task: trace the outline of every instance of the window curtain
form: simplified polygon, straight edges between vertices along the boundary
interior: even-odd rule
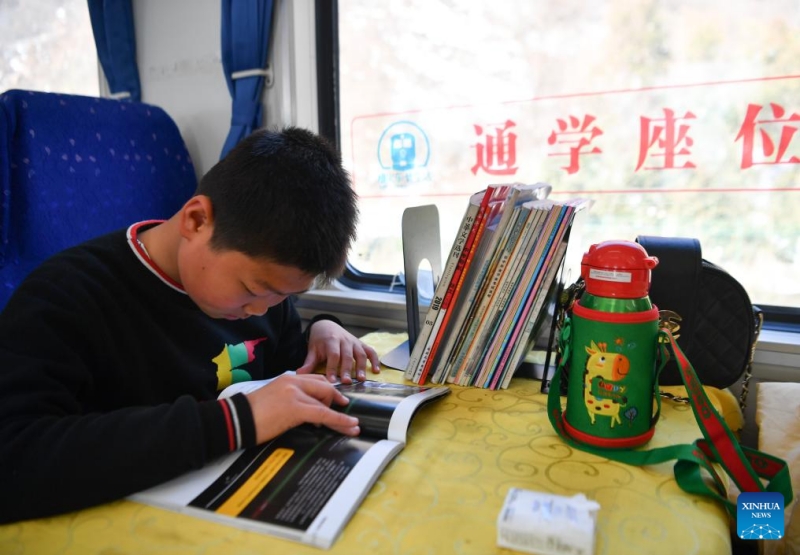
[[[133,15],[131,0],[88,0],[88,4],[95,42],[99,59],[109,86],[112,98],[125,99],[137,102],[141,101],[141,89],[136,59],[136,50]]]
[[[223,69],[232,101],[231,127],[222,150],[221,157],[225,156],[239,141],[261,126],[262,120],[261,96],[265,81],[273,7],[273,0],[222,0],[221,46]]]

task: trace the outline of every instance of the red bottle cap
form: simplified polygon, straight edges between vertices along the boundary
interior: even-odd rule
[[[583,256],[581,266],[581,275],[585,282],[587,292],[595,296],[628,299],[644,297],[648,295],[652,269],[658,264],[658,259],[653,256],[649,256],[643,247],[637,243],[626,241],[607,241],[591,246]]]

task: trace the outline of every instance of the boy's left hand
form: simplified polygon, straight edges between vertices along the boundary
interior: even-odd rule
[[[375,350],[358,339],[336,323],[330,320],[319,320],[311,326],[308,345],[308,353],[302,366],[295,371],[299,374],[313,373],[321,362],[326,361],[325,373],[329,382],[336,382],[338,377],[342,383],[352,383],[354,372],[357,380],[362,381],[366,379],[366,366],[369,361],[373,373],[380,373],[380,362]]]

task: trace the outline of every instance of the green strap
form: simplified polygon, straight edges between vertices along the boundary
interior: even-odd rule
[[[763,491],[780,492],[784,495],[785,506],[791,502],[793,495],[788,465],[781,459],[740,445],[710,402],[692,367],[668,330],[662,330],[660,334],[663,362],[668,346],[678,362],[694,413],[704,437],[691,444],[680,444],[645,450],[606,449],[578,442],[567,433],[564,426],[560,395],[561,387],[561,376],[570,354],[569,340],[571,324],[568,316],[564,322],[559,340],[562,357],[551,383],[548,395],[548,414],[553,427],[565,442],[575,448],[595,455],[627,464],[639,466],[656,464],[671,460],[676,460],[673,470],[677,482],[684,491],[721,501],[732,518],[736,516],[736,504],[727,498],[725,483],[717,471],[719,466],[732,478],[741,491]],[[660,402],[656,380],[655,395]],[[710,476],[712,481],[707,480],[704,476]],[[659,401],[656,417],[660,411]]]

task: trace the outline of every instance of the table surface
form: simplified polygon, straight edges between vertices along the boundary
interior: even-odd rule
[[[546,410],[547,399],[536,380],[515,378],[507,390],[496,391],[453,386],[451,395],[420,410],[411,426],[407,445],[383,472],[329,553],[338,554],[509,554],[514,552],[496,545],[496,520],[508,490],[513,487],[570,496],[581,492],[599,503],[594,552],[598,555],[653,554],[725,554],[731,551],[727,512],[716,502],[684,493],[675,483],[670,462],[643,468],[617,463],[573,449],[562,442],[551,427]],[[320,554],[323,550],[124,500],[56,517],[0,526],[0,554],[57,554],[62,555],[163,553],[171,555]],[[689,406],[666,401],[650,447],[690,442],[701,435]],[[405,335],[374,333],[363,338],[383,354],[404,340]],[[386,368],[373,379],[403,383],[403,373]]]

